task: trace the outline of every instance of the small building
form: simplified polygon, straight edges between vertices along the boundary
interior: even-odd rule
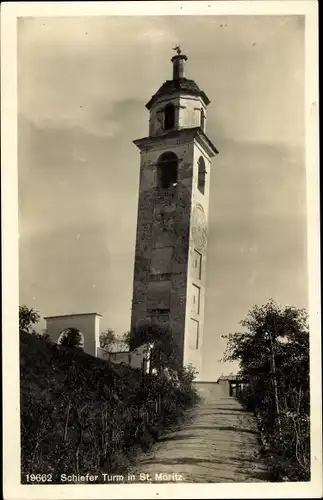
[[[240,393],[242,388],[246,383],[246,382],[243,378],[238,375],[234,374],[229,374],[231,375],[225,376],[221,375],[218,380],[217,383],[222,386],[226,387],[229,396],[233,396],[238,397]]]
[[[74,313],[76,314],[71,314],[52,316],[48,316],[44,318],[46,322],[46,330],[51,341],[59,344],[67,329],[72,328],[76,328],[80,332],[82,339],[81,347],[86,353],[95,357],[97,356],[97,350],[99,346],[100,328],[100,320],[102,316],[97,313]]]
[[[109,351],[105,350],[100,347],[100,320],[102,316],[97,313],[77,313],[75,314],[70,314],[54,316],[48,316],[44,318],[46,322],[46,330],[51,341],[59,344],[64,335],[69,328],[76,328],[81,334],[81,347],[85,353],[98,358],[120,364],[122,363],[137,369],[142,369],[146,372],[149,372],[150,362],[150,357],[152,345],[148,344],[143,345],[129,352],[129,347],[122,341],[118,341],[111,345]]]

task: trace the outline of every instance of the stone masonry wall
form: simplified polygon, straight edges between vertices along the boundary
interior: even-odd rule
[[[154,248],[173,247],[173,256],[171,264],[170,281],[170,294],[169,298],[170,320],[169,324],[181,348],[182,358],[184,341],[187,274],[189,243],[189,226],[191,210],[191,197],[193,150],[192,144],[181,143],[181,144],[166,145],[168,149],[159,147],[142,155],[140,178],[140,188],[138,208],[137,238],[136,243],[132,313],[132,327],[148,320],[148,296],[147,292],[148,282],[153,289],[152,281],[158,281],[158,276],[151,276],[151,265]],[[164,151],[173,151],[179,159],[178,172],[178,185],[174,188],[163,190],[156,189],[156,180],[157,160]],[[163,275],[163,279],[168,277]]]

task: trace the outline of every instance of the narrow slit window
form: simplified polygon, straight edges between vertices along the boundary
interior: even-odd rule
[[[201,108],[201,125],[200,125],[203,132],[205,131],[205,113],[203,108]]]
[[[175,107],[172,103],[168,103],[165,107],[164,122],[164,129],[167,130],[173,129],[175,125]]]
[[[189,330],[189,343],[190,349],[194,350],[194,349],[198,350],[200,346],[199,331],[199,322],[191,317],[190,321]]]
[[[194,250],[193,257],[193,278],[196,279],[200,280],[201,278],[202,257],[202,256],[198,251]]]
[[[203,195],[205,191],[206,174],[205,163],[203,157],[200,157],[198,161],[198,189]]]
[[[200,310],[200,288],[195,285],[193,285],[192,288],[192,312],[196,314],[199,314]]]

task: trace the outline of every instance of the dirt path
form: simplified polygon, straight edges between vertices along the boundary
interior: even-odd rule
[[[218,396],[202,403],[191,412],[190,419],[183,426],[161,438],[151,451],[142,457],[133,472],[138,477],[140,473],[149,474],[152,483],[162,479],[155,474],[169,474],[169,481],[196,482],[264,482],[268,481],[266,465],[259,455],[258,435],[255,422],[252,414],[246,411],[235,398]],[[163,476],[164,481],[167,476]]]

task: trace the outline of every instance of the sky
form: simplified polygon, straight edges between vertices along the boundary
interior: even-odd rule
[[[186,77],[194,80],[208,95],[207,134],[220,151],[212,161],[208,244],[205,325],[203,351],[203,380],[213,380],[223,373],[230,373],[233,366],[220,362],[226,342],[220,336],[239,330],[239,323],[254,304],[260,305],[273,298],[280,303],[307,308],[306,229],[306,181],[304,141],[304,19],[300,16],[208,16],[122,17],[20,18],[18,24],[18,157],[20,303],[36,308],[42,316],[87,312],[101,312],[101,331],[112,327],[119,335],[129,329],[130,321],[140,158],[132,140],[148,135],[148,112],[144,106],[165,80],[171,79],[173,47],[179,43],[187,56]],[[46,327],[43,318],[38,327]]]

